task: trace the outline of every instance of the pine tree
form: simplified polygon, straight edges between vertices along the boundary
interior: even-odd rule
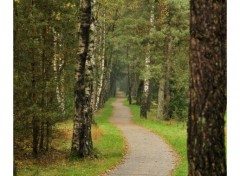
[[[191,0],[191,19],[190,23],[191,41],[190,45],[191,49],[190,54],[191,81],[190,92],[190,99],[188,123],[188,148],[189,176],[208,175],[216,175],[221,176],[226,175],[226,162],[224,136],[224,116],[226,109],[226,1],[216,1],[212,0],[208,1],[195,0]]]

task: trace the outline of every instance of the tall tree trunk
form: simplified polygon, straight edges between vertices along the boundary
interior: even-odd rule
[[[32,131],[32,136],[33,142],[32,140],[33,148],[32,146],[33,151],[32,152],[34,157],[37,157],[38,155],[39,136],[39,134],[40,122],[38,117],[36,113],[34,111],[32,119],[32,127],[33,133]],[[32,75],[31,86],[32,90],[31,91],[31,95],[32,103],[35,104],[36,104],[36,69],[36,65],[35,50],[34,46],[32,46],[31,51],[31,77]],[[34,20],[33,16],[34,6],[35,8],[34,0],[31,1],[32,9],[31,15],[32,17],[32,22],[34,25]],[[32,35],[32,41],[34,44],[34,35],[36,34],[35,27],[33,27]]]
[[[190,55],[191,80],[190,91],[190,99],[188,123],[188,148],[189,176],[211,175],[226,176],[226,160],[224,136],[224,116],[226,109],[226,0],[221,1],[211,0],[207,1],[197,0],[191,0],[191,18],[190,27],[191,41],[190,46],[191,50]]]
[[[141,103],[143,88],[144,82],[143,80],[140,80],[140,82],[138,86],[137,92],[137,96],[136,101],[137,99],[136,104],[138,105],[142,104]]]
[[[172,116],[172,110],[170,109],[171,93],[170,81],[171,77],[171,64],[172,46],[172,39],[171,32],[170,32],[167,37],[166,50],[166,58],[165,75],[165,80],[164,97],[164,115],[166,119],[170,119]],[[170,28],[169,31],[171,31]]]
[[[91,18],[90,33],[90,39],[89,54],[92,56],[91,60],[91,64],[93,69],[92,73],[93,72],[92,93],[91,101],[92,113],[93,113],[97,110],[96,107],[97,92],[98,90],[97,83],[98,79],[97,81],[96,62],[96,50],[95,43],[97,43],[97,28],[96,30],[97,23],[97,19],[96,4],[96,0],[92,0],[92,14]]]
[[[152,103],[152,83],[150,79],[149,81],[149,93],[147,99],[147,111],[150,111]]]
[[[54,40],[53,49],[54,53],[53,58],[53,60],[54,78],[56,82],[56,94],[58,103],[61,110],[62,114],[65,114],[65,106],[64,89],[64,60],[60,53],[59,48],[58,50],[59,46],[61,49],[61,38],[62,38],[60,34],[56,32],[54,28],[52,28],[53,36],[53,42]]]
[[[96,109],[98,109],[102,107],[103,97],[104,87],[105,71],[106,59],[105,61],[106,45],[106,14],[106,10],[104,10],[103,18],[103,22],[100,30],[101,32],[99,36],[99,40],[100,46],[99,51],[100,49],[99,58],[99,65],[100,71],[99,69],[100,78],[98,82],[98,88],[96,102]]]
[[[130,62],[128,65],[128,100],[129,104],[132,104],[132,85],[131,79],[131,75],[130,71],[131,73]],[[126,58],[129,63],[129,59],[128,56],[129,58],[128,51],[128,47],[127,45],[126,52],[126,57],[128,58]]]
[[[163,78],[160,78],[159,84],[158,95],[158,101],[157,114],[157,118],[160,119],[164,119],[164,96],[165,82],[165,78],[161,77]]]
[[[50,122],[48,121],[50,120],[47,120],[46,125],[46,151],[50,151],[49,150],[51,144],[52,136],[52,126]]]
[[[144,80],[143,90],[143,94],[141,102],[140,113],[140,117],[147,118],[147,102],[149,94],[149,80],[147,79]]]
[[[42,84],[41,99],[41,108],[42,114],[44,114],[45,108],[45,92],[46,86],[45,71],[46,67],[45,69],[45,57],[46,59],[45,52],[45,48],[43,48],[42,52],[41,69]],[[40,131],[41,131],[40,134],[40,139],[39,150],[42,151],[44,150],[44,129],[45,131],[44,124],[45,124],[44,119],[46,117],[42,116],[42,119]],[[42,35],[43,45],[45,45],[46,28],[44,27],[42,31]]]
[[[33,156],[36,157],[38,156],[38,152],[39,136],[39,119],[35,113],[34,112],[32,119],[32,127],[33,131],[32,135],[33,139]],[[32,75],[32,102],[35,103],[36,103],[36,84],[35,67],[36,62],[35,64],[34,48],[33,50],[32,48],[32,61],[31,65]]]
[[[147,45],[147,54],[145,58],[145,76],[143,90],[143,94],[141,103],[140,116],[140,117],[147,118],[147,114],[149,102],[148,103],[150,92],[150,82],[149,78],[150,72],[150,65],[151,59],[150,61],[151,56],[150,45],[150,40]],[[151,26],[149,34],[151,38],[152,34],[152,33],[155,29],[154,20],[155,22],[155,16],[154,11],[155,7],[155,3],[154,1],[151,7],[150,18],[150,22]]]
[[[92,70],[91,61],[91,57],[89,54],[90,35],[91,15],[91,0],[82,0],[79,10],[79,30],[78,34],[79,40],[79,46],[76,71],[75,97],[75,110],[74,125],[72,143],[71,153],[81,158],[86,157],[92,154],[93,146],[92,147],[91,126],[92,119],[91,114],[91,96],[92,90],[91,83],[92,81],[91,76]]]
[[[44,122],[41,122],[40,135],[40,141],[39,148],[40,152],[44,150]]]

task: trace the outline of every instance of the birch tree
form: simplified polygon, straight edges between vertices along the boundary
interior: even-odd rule
[[[149,109],[148,104],[150,93],[150,78],[151,74],[150,73],[151,55],[150,47],[151,47],[150,41],[149,41],[148,40],[147,47],[147,51],[145,59],[145,73],[144,78],[143,93],[141,103],[140,116],[144,118],[147,118],[147,112]],[[149,6],[151,6],[150,17],[150,29],[149,36],[150,34],[150,39],[151,40],[152,33],[155,31],[155,11],[155,1]]]
[[[72,155],[76,155],[76,156],[81,158],[86,157],[92,154],[93,147],[92,140],[91,132],[92,112],[91,102],[92,86],[92,73],[91,56],[89,51],[90,43],[93,41],[90,41],[91,35],[90,31],[92,10],[91,5],[91,0],[81,0],[79,8],[79,29],[78,34],[79,46],[77,54],[76,76],[75,91],[75,111],[73,132],[72,145],[71,151]]]

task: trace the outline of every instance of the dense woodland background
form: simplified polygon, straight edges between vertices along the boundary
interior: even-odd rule
[[[59,1],[49,0],[38,1],[32,0],[14,0],[14,159],[16,168],[26,158],[38,158],[57,149],[53,141],[60,135],[55,127],[58,123],[74,118],[74,124],[71,154],[81,157],[85,157],[92,154],[91,124],[96,123],[92,117],[99,109],[103,108],[106,101],[111,97],[115,97],[117,89],[126,92],[129,104],[136,104],[140,106],[139,116],[147,119],[150,113],[153,119],[164,120],[173,120],[187,122],[190,95],[189,90],[190,71],[189,67],[190,15],[190,3],[186,0],[130,0],[118,0],[93,0],[71,1],[63,0]],[[222,107],[219,112],[223,117],[226,109]],[[79,141],[81,134],[86,137]],[[207,58],[214,55],[206,55],[202,54]],[[225,166],[222,172],[226,173]],[[224,122],[216,127],[222,126]],[[78,129],[82,130],[79,134]],[[224,96],[223,107],[225,102]]]
[[[94,91],[95,97],[93,108],[94,112],[104,106],[104,102],[111,96],[115,96],[117,86],[128,94],[129,103],[143,104],[143,116],[147,118],[147,113],[152,107],[157,111],[156,118],[185,120],[187,116],[189,70],[188,66],[189,16],[189,2],[184,1],[118,1],[101,1],[95,2],[93,18],[96,32],[94,37],[95,43],[94,54]],[[77,17],[79,1],[74,2],[64,1],[59,2],[55,1],[22,1],[14,1],[14,110],[14,144],[16,153],[24,153],[19,151],[34,148],[33,154],[37,155],[40,151],[48,151],[51,147],[51,141],[54,134],[54,124],[72,117],[74,113],[74,90],[76,55],[78,46],[77,33]],[[36,140],[34,146],[28,142],[31,137]],[[148,110],[144,110],[146,104]]]

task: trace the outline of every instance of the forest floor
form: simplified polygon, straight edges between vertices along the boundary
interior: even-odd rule
[[[176,153],[164,141],[160,136],[153,133],[148,130],[133,123],[131,119],[132,115],[129,107],[122,105],[125,100],[124,95],[118,94],[118,98],[113,104],[114,108],[113,117],[109,120],[114,124],[121,130],[127,142],[128,146],[128,151],[126,156],[122,163],[114,169],[110,171],[104,175],[111,176],[132,176],[136,175],[149,176],[169,176],[176,167],[177,163]]]

